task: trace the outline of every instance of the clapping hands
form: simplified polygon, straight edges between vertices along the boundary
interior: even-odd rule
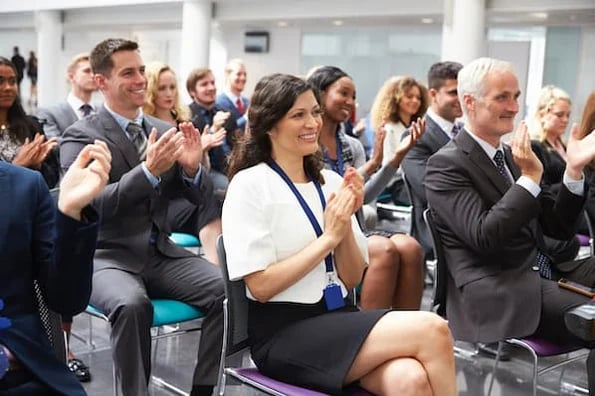
[[[42,164],[45,160],[50,151],[58,145],[56,136],[46,141],[44,134],[36,133],[34,139],[30,141],[28,137],[20,148],[17,154],[14,158],[12,162],[15,165],[39,170]]]

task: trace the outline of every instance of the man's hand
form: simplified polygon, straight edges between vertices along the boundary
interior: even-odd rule
[[[65,174],[60,184],[60,190],[58,204],[59,210],[66,215],[80,221],[82,209],[90,203],[94,198],[100,194],[109,179],[109,173],[111,169],[111,154],[105,142],[97,140],[92,144],[86,145],[81,151],[73,163]]]
[[[213,133],[209,133],[210,126],[206,125],[201,135],[201,142],[203,149],[203,151],[207,151],[214,147],[222,145],[225,140],[226,135],[227,131],[222,127],[218,130]]]
[[[527,176],[537,184],[540,184],[541,179],[543,172],[543,165],[531,148],[530,138],[525,120],[521,121],[514,134],[511,144],[512,152],[514,161],[519,167],[523,176]]]
[[[178,159],[178,162],[183,169],[186,176],[193,178],[198,171],[202,159],[203,151],[200,133],[191,122],[184,122],[179,124],[180,131],[183,135],[183,149]]]
[[[182,132],[178,132],[174,126],[157,139],[157,132],[154,127],[150,134],[148,140],[145,165],[147,169],[153,176],[158,177],[170,169],[179,158],[183,151],[184,136]]]
[[[572,180],[580,180],[582,177],[582,169],[595,158],[595,130],[592,131],[580,140],[578,127],[577,123],[573,124],[567,144],[567,158],[566,173]]]
[[[44,135],[37,133],[32,141],[27,138],[15,157],[12,162],[15,165],[36,169],[40,169],[49,152],[57,145],[57,138],[54,137],[46,141]]]
[[[225,123],[229,117],[231,113],[222,111],[217,111],[213,118],[213,129],[214,131],[218,131]]]

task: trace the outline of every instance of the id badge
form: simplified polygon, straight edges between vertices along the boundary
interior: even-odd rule
[[[324,288],[323,293],[326,305],[328,311],[332,311],[341,308],[345,306],[345,302],[342,295],[341,288],[338,284],[334,283],[330,283]]]

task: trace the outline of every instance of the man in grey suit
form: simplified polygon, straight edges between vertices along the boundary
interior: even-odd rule
[[[212,185],[201,168],[202,150],[199,132],[189,123],[180,123],[180,131],[157,119],[143,114],[141,108],[145,100],[147,81],[137,43],[123,39],[107,39],[96,46],[91,53],[90,59],[97,86],[104,93],[105,103],[96,113],[80,120],[65,131],[61,145],[61,161],[64,168],[68,167],[78,152],[87,142],[99,139],[106,141],[112,153],[112,167],[108,186],[95,202],[102,218],[95,260],[91,303],[108,315],[112,327],[111,336],[113,358],[124,395],[147,395],[151,366],[150,352],[151,346],[150,328],[153,316],[150,298],[168,298],[184,301],[205,312],[191,395],[210,395],[216,382],[222,341],[222,305],[224,291],[219,268],[172,243],[168,237],[170,231],[167,219],[168,204],[173,199],[183,197],[196,205],[212,196]]]
[[[457,118],[461,117],[462,112],[457,93],[457,74],[463,66],[459,63],[446,61],[433,64],[430,68],[428,74],[428,92],[430,104],[425,116],[425,132],[417,143],[407,154],[401,164],[412,197],[413,215],[411,234],[422,245],[426,258],[431,258],[433,254],[431,237],[423,218],[423,212],[427,207],[427,202],[424,184],[424,179],[428,158],[449,142],[459,129],[455,123]],[[409,129],[403,133],[402,139],[409,135]]]
[[[43,124],[44,132],[48,138],[53,137],[57,137],[60,139],[66,129],[71,125],[80,119],[96,111],[91,102],[92,93],[97,90],[90,63],[88,53],[82,53],[73,57],[67,69],[67,77],[71,85],[71,90],[65,101],[59,103],[51,107],[38,109],[38,116]]]
[[[514,119],[519,110],[518,99],[520,94],[518,80],[510,63],[488,58],[479,58],[466,65],[458,74],[458,91],[463,111],[467,117],[465,128],[451,141],[429,159],[425,179],[427,199],[443,243],[448,272],[446,308],[449,324],[455,339],[474,342],[494,342],[505,338],[535,335],[555,342],[575,343],[591,347],[592,339],[580,339],[572,333],[583,335],[579,328],[565,325],[565,315],[573,308],[589,301],[588,297],[558,287],[556,281],[562,277],[591,286],[595,283],[595,258],[555,264],[545,252],[544,234],[560,239],[569,239],[575,232],[585,199],[583,167],[595,158],[595,133],[578,141],[578,128],[574,125],[568,144],[568,155],[563,185],[557,197],[539,187],[543,166],[531,149],[526,123],[521,122],[512,141],[512,150],[501,142],[501,137],[513,130]],[[595,354],[591,351],[587,363],[590,393],[595,396]]]

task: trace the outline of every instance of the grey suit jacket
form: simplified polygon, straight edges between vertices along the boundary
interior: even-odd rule
[[[540,320],[542,299],[540,274],[535,269],[537,249],[543,242],[543,234],[559,239],[568,239],[575,233],[576,221],[581,213],[584,198],[572,194],[563,185],[556,198],[544,189],[536,199],[518,183],[509,188],[492,161],[466,131],[461,131],[455,138],[429,159],[425,179],[427,199],[443,242],[448,270],[447,293],[447,317],[455,339],[470,341],[492,342],[508,337],[518,337],[530,335],[535,331]],[[507,165],[516,180],[521,172],[514,163],[509,149],[505,147]]]
[[[161,181],[157,187],[153,188],[144,173],[135,147],[105,107],[101,107],[98,112],[78,121],[67,129],[60,144],[61,162],[63,169],[67,169],[85,145],[99,139],[106,142],[112,154],[112,166],[108,185],[94,202],[101,216],[100,229],[95,259],[95,270],[106,268],[117,268],[140,274],[148,260],[151,239],[156,237],[155,243],[158,250],[167,257],[188,257],[192,254],[171,242],[168,237],[171,231],[167,219],[167,208],[170,200],[183,197],[196,205],[200,205],[201,200],[212,195],[212,185],[209,178],[202,176],[197,186],[191,185],[183,180],[181,168],[176,164],[168,171],[161,176]],[[144,115],[144,129],[149,132],[154,126],[161,135],[170,125],[153,117]]]
[[[431,118],[426,115],[425,118],[426,123],[425,132],[421,139],[417,143],[406,155],[401,164],[412,198],[413,212],[413,219],[411,231],[412,236],[418,240],[422,246],[426,255],[432,254],[432,242],[429,231],[423,219],[423,212],[427,207],[427,202],[424,183],[427,162],[430,157],[450,141],[449,137],[443,131]],[[409,135],[408,129],[403,134],[402,139]]]
[[[38,117],[43,125],[44,133],[48,138],[55,137],[61,137],[66,129],[71,125],[78,121],[78,116],[67,101],[64,101],[48,108],[42,108],[38,109]]]

